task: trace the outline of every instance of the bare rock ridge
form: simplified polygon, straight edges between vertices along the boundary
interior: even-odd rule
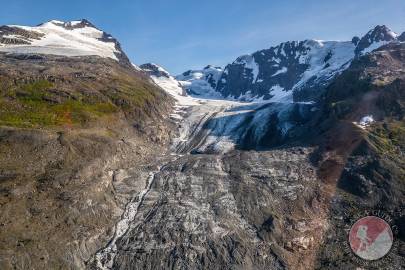
[[[153,63],[146,63],[148,64],[143,64],[138,67],[140,68],[150,76],[163,77],[168,78],[171,76],[168,71],[165,70],[161,67]]]

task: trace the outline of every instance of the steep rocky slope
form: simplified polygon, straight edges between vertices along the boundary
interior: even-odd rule
[[[351,224],[360,216],[368,211],[379,211],[391,216],[393,220],[392,225],[399,227],[394,250],[388,257],[388,261],[376,262],[374,266],[364,265],[369,269],[404,269],[405,243],[404,232],[404,208],[405,184],[404,142],[405,134],[405,94],[404,81],[405,45],[392,43],[380,48],[373,53],[356,60],[327,90],[325,98],[324,110],[325,114],[321,121],[327,129],[322,144],[323,153],[319,159],[320,173],[326,177],[330,175],[331,167],[337,170],[335,181],[327,183],[334,192],[330,207],[330,227],[318,258],[317,268],[322,269],[353,269],[359,264],[354,262],[350,253],[342,249],[347,237],[346,227]],[[366,124],[361,124],[361,119],[367,116],[373,120]]]
[[[119,169],[130,168],[142,174],[145,165],[165,150],[171,131],[168,116],[173,100],[142,73],[136,70],[124,60],[124,54],[116,51],[111,56],[99,55],[85,49],[74,56],[70,55],[71,51],[67,48],[73,44],[61,43],[58,50],[46,51],[52,44],[27,44],[33,40],[41,37],[46,40],[60,33],[68,42],[72,37],[63,35],[76,29],[95,28],[85,21],[74,23],[58,23],[52,22],[34,28],[22,27],[1,27],[2,42],[9,42],[0,48],[0,245],[0,269],[83,269],[85,261],[111,237],[114,232],[112,228],[119,218],[132,194],[143,188],[141,178],[133,180],[132,185],[119,181]],[[27,37],[23,44],[9,41],[12,34],[14,41]],[[105,33],[94,38],[106,38],[117,46]],[[88,39],[80,36],[76,39],[80,41]]]

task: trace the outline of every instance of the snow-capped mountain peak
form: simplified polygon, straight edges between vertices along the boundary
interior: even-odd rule
[[[63,27],[67,29],[75,29],[87,27],[96,28],[92,23],[85,19],[80,19],[82,20],[77,20],[65,22],[57,20],[53,20],[43,23],[37,26],[48,27],[55,25],[53,26]]]
[[[87,20],[80,20],[65,22],[57,20],[52,20],[33,27],[16,25],[0,26],[0,52],[27,54],[45,54],[69,56],[99,56],[105,58],[109,58],[129,64],[129,60],[123,52],[118,41],[110,35],[99,29]]]
[[[215,80],[213,84],[208,83],[204,72],[200,70],[194,71],[188,71],[177,77],[177,79],[193,82],[187,88],[189,93],[202,96],[209,92],[211,97],[217,95],[226,99],[246,101],[263,100],[278,102],[311,102],[321,95],[325,88],[333,78],[349,67],[352,60],[370,52],[388,43],[398,41],[405,41],[405,33],[400,36],[384,25],[379,25],[366,33],[362,38],[356,37],[347,41],[333,41],[315,40],[293,41],[283,42],[278,45],[246,55],[242,55],[230,64],[228,64]]]
[[[250,55],[239,56],[233,63],[226,66],[221,78],[216,89],[225,97],[247,101],[261,99],[278,102],[292,102],[293,98],[293,91],[297,93],[302,89],[310,87],[313,85],[323,85],[324,81],[328,80],[343,69],[353,59],[355,46],[351,41],[344,42],[336,41],[307,40],[303,41],[293,41],[285,42],[273,47],[256,52]],[[314,96],[305,94],[300,96],[296,95],[298,101],[309,101]]]
[[[376,27],[372,29],[363,36],[359,41],[356,47],[355,53],[358,55],[364,54],[372,51],[377,48],[390,42],[394,41],[398,38],[398,34],[394,32],[386,26],[384,25],[377,25]]]

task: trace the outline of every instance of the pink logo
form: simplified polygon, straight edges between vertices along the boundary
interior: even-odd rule
[[[393,234],[389,224],[381,218],[374,216],[368,216],[358,220],[352,227],[350,231],[349,238],[350,247],[356,255],[363,259],[368,260],[377,260],[381,258],[387,254],[390,250],[393,244]]]

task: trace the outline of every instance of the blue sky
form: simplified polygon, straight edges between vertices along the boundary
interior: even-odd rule
[[[69,20],[86,18],[100,28],[119,39],[125,51],[134,63],[154,62],[162,65],[172,73],[177,74],[192,68],[201,68],[208,64],[223,65],[233,61],[237,56],[269,47],[283,41],[312,38],[328,40],[348,40],[355,35],[361,35],[377,24],[385,24],[397,32],[405,31],[405,0],[342,0],[336,1],[314,0],[206,0],[202,1],[188,0],[85,0],[56,1],[52,0],[13,0],[1,3],[2,14],[0,18],[0,24],[35,25],[52,19]]]

